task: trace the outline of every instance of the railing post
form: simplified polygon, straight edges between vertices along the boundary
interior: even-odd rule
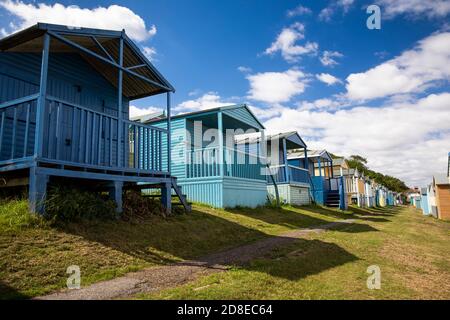
[[[48,70],[49,52],[50,48],[50,35],[46,32],[43,37],[43,46],[42,55],[41,70],[40,79],[39,96],[37,101],[36,122],[36,129],[34,152],[34,157],[37,158],[42,157],[43,151],[44,120],[46,101],[47,84]]]
[[[117,145],[118,143],[117,150],[117,161],[118,167],[122,167],[122,160],[123,156],[122,151],[122,143],[121,145],[123,130],[123,72],[121,68],[119,68],[118,71],[118,122]],[[119,66],[123,68],[123,53],[124,39],[123,35],[124,33],[124,29],[119,40],[119,60],[118,62]]]
[[[167,170],[169,175],[171,175],[171,93],[167,91],[167,103],[166,107],[167,111],[167,150]]]

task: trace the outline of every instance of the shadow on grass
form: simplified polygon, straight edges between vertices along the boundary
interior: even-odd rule
[[[288,245],[299,240],[302,230],[291,230],[287,236],[271,236],[250,226],[246,226],[213,214],[209,214],[206,208],[204,213],[201,208],[186,216],[177,216],[166,220],[157,218],[135,225],[123,222],[91,223],[69,225],[63,230],[92,241],[98,242],[106,246],[151,263],[160,265],[194,259],[203,256],[200,260],[212,268],[217,264],[242,264],[268,253],[273,249]],[[338,225],[325,220],[282,209],[261,208],[261,210],[237,209],[232,212],[271,224],[285,225],[292,229],[327,229],[338,230],[342,227],[342,232],[366,232],[378,230],[366,225],[352,224]],[[343,249],[333,244],[323,243],[324,247],[341,253],[342,259],[337,259],[335,263],[350,261],[355,258]],[[305,244],[314,240],[300,240]],[[250,219],[255,226],[259,222]],[[300,232],[297,236],[294,232]],[[249,223],[248,218],[245,223]]]
[[[3,283],[4,282],[0,282],[0,300],[21,300],[30,298],[30,297],[21,293],[12,287]]]
[[[342,265],[359,260],[359,258],[336,244],[324,242],[319,240],[310,240],[298,239],[279,256],[273,256],[255,260],[243,268],[247,270],[267,273],[273,276],[293,281],[305,278]]]

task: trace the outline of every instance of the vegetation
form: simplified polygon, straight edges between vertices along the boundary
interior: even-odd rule
[[[41,217],[29,214],[26,200],[15,200],[0,203],[0,299],[33,297],[54,291],[65,287],[67,277],[66,270],[69,265],[78,265],[81,269],[83,285],[120,276],[128,272],[197,257],[271,236],[293,229],[319,225],[342,218],[342,214],[337,212],[330,214],[327,209],[316,207],[295,208],[285,207],[278,209],[264,207],[256,209],[215,210],[204,206],[194,205],[192,214],[186,215],[176,215],[166,218],[159,215],[146,215],[144,219],[130,219],[126,221],[119,219],[109,219],[105,220],[80,218],[70,222],[53,224]]]
[[[151,294],[137,295],[143,299],[446,299],[450,299],[450,248],[448,244],[450,227],[450,223],[423,216],[418,210],[404,207],[377,209],[363,209],[353,208],[355,223],[342,228],[318,234],[311,234],[291,245],[275,251],[248,264],[235,266],[227,272],[216,273],[182,286]],[[381,271],[381,290],[369,290],[366,285],[369,275],[366,269],[373,264],[379,266]]]
[[[395,192],[399,192],[400,193],[405,191],[409,189],[404,182],[397,178],[387,175],[385,175],[369,169],[367,166],[367,159],[361,156],[357,155],[352,155],[347,161],[351,169],[352,168],[357,168],[359,172],[362,172],[365,176],[375,180],[378,183],[382,185]]]
[[[106,198],[104,199],[100,197],[97,193],[75,188],[70,188],[62,186],[55,186],[49,189],[49,190],[45,204],[46,210],[46,218],[52,221],[61,222],[75,221],[82,219],[112,219],[116,217],[115,209],[116,207],[115,202]]]

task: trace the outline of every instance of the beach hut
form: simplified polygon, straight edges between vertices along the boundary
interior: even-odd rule
[[[264,205],[267,200],[267,185],[266,181],[264,158],[265,153],[263,144],[237,143],[239,135],[252,134],[264,136],[264,127],[245,104],[240,104],[175,115],[171,119],[170,161],[172,174],[178,178],[177,182],[182,188],[189,201],[206,204],[218,208],[230,208],[239,206],[248,207],[253,207]],[[165,127],[165,119],[152,119],[144,116],[134,120],[157,127]],[[163,149],[167,149],[168,140],[163,138],[162,143]],[[140,152],[145,154],[145,143],[140,146]]]
[[[345,186],[343,177],[334,177],[333,172],[333,160],[330,154],[325,150],[297,150],[288,152],[288,164],[294,166],[308,169],[311,179],[311,190],[315,202],[319,204],[334,207],[338,207],[343,210],[347,208],[348,204],[345,192]]]
[[[428,215],[430,214],[430,210],[429,205],[427,188],[421,188],[421,198],[422,210],[424,215]]]
[[[267,135],[267,157],[270,168],[270,175],[267,176],[267,185],[269,196],[275,200],[277,191],[282,202],[294,205],[306,205],[311,203],[311,195],[310,191],[311,185],[311,181],[308,168],[308,158],[306,149],[307,147],[305,143],[296,131]],[[289,163],[286,155],[294,150],[301,150],[306,153],[306,158],[300,163]]]
[[[450,177],[448,176],[436,174],[433,178],[433,185],[435,192],[435,198],[437,210],[437,218],[444,220],[450,220]]]
[[[366,206],[369,207],[375,207],[376,205],[376,195],[375,182],[372,180],[368,178],[366,178],[364,182],[365,192],[366,202]]]
[[[438,217],[437,212],[436,198],[435,193],[435,189],[433,184],[429,184],[427,187],[427,200],[428,204],[427,204],[429,212],[429,214],[436,218]]]
[[[4,38],[0,40],[0,161],[1,187],[28,185],[31,211],[43,212],[47,185],[58,181],[91,189],[108,191],[111,197],[116,200],[118,213],[122,210],[122,188],[139,188],[138,184],[154,186],[161,189],[162,202],[168,212],[171,208],[171,190],[179,191],[166,161],[170,150],[161,148],[161,140],[167,137],[167,129],[129,121],[129,104],[131,100],[162,94],[167,96],[166,112],[170,115],[170,95],[174,90],[170,83],[161,75],[123,31],[115,31],[73,27],[38,23],[33,26]],[[150,151],[144,155],[149,156],[155,161],[143,163],[143,155],[136,152],[138,139],[145,139]],[[165,126],[170,128],[170,116],[165,121]]]

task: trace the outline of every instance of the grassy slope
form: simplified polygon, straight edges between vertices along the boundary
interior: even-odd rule
[[[201,206],[195,206],[192,214],[174,217],[166,220],[156,217],[143,223],[135,224],[119,221],[102,222],[88,221],[57,228],[51,227],[40,219],[27,213],[27,205],[25,201],[0,202],[0,298],[24,298],[43,294],[64,287],[67,277],[66,270],[69,265],[80,265],[83,285],[119,276],[142,268],[196,257],[280,233],[292,229],[318,225],[341,218],[343,215],[318,208],[286,208],[279,210],[264,208],[254,210],[242,209],[230,211],[226,210],[215,210]]]
[[[140,298],[161,299],[425,299],[450,299],[450,223],[422,216],[418,210],[406,208],[362,210],[353,208],[358,218],[357,224],[337,230],[311,236],[266,257],[257,260],[246,266],[239,266],[228,272],[211,275],[190,284],[151,295],[141,295]],[[371,265],[378,265],[381,269],[382,285],[380,290],[369,290],[366,285],[367,277],[366,268]]]

